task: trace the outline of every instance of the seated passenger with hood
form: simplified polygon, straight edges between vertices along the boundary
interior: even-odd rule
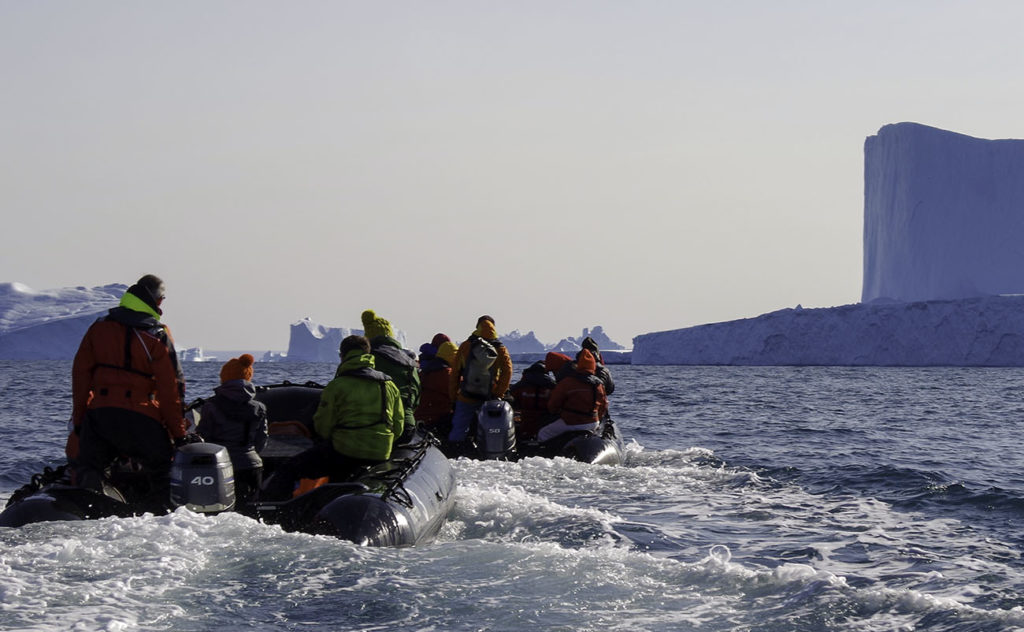
[[[543,361],[537,361],[522,371],[522,379],[510,387],[510,393],[513,398],[513,407],[518,415],[517,436],[526,439],[535,438],[539,429],[554,418],[548,409],[548,403],[552,392],[556,385],[554,377],[550,374]]]
[[[596,362],[590,351],[585,349],[580,352],[575,369],[556,385],[549,400],[549,411],[558,415],[558,419],[540,429],[537,436],[540,441],[547,441],[567,432],[584,431],[595,432],[599,426],[599,421],[607,412],[607,400],[601,380],[595,376]]]
[[[265,500],[284,500],[291,495],[299,478],[329,477],[334,481],[346,481],[365,468],[387,460],[404,429],[405,414],[398,388],[389,376],[375,369],[369,341],[364,336],[349,336],[342,340],[340,348],[341,363],[333,380],[323,389],[318,407],[313,416],[315,434],[320,442],[304,452],[288,460],[266,481],[261,497]]]
[[[450,375],[457,351],[456,345],[449,341],[441,344],[435,356],[420,369],[420,379],[422,389],[420,403],[414,414],[416,420],[428,429],[439,431],[444,428],[449,429],[452,409],[452,402],[449,392]],[[447,429],[443,436],[447,436]]]
[[[255,399],[256,390],[252,382],[254,358],[251,354],[243,354],[226,362],[220,372],[221,385],[214,389],[214,396],[204,402],[201,408],[197,433],[206,441],[224,446],[229,452],[234,472],[237,498],[240,503],[247,502],[261,486],[263,463],[259,453],[266,448],[268,441],[268,421],[266,405]]]

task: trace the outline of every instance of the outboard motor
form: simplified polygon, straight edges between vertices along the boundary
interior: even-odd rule
[[[476,441],[481,457],[488,460],[510,460],[515,458],[516,448],[516,436],[514,422],[514,415],[511,405],[503,400],[489,400],[482,405],[478,412]]]
[[[235,487],[233,469],[227,449],[220,445],[209,443],[194,443],[180,447],[175,454],[170,476],[170,499],[175,507],[184,506],[193,511],[200,513],[214,513],[231,510],[235,504]]]

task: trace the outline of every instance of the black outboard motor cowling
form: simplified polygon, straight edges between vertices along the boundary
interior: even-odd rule
[[[482,458],[489,460],[511,460],[515,458],[516,446],[516,436],[514,422],[514,415],[511,405],[503,400],[489,400],[482,405],[478,412],[476,441],[478,450]]]
[[[172,504],[176,507],[182,506],[199,513],[214,513],[231,510],[235,504],[235,489],[233,469],[227,449],[217,444],[207,443],[193,443],[178,448],[172,465],[170,477],[170,495]]]

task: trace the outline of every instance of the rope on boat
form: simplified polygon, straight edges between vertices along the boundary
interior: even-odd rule
[[[317,382],[311,380],[304,382],[306,383],[298,384],[294,383],[288,380],[285,380],[279,384],[259,385],[255,386],[256,392],[261,392],[276,388],[300,386],[310,388],[324,389],[325,386]]]
[[[55,469],[48,466],[44,468],[43,472],[33,475],[28,483],[15,491],[9,499],[6,505],[8,507],[15,503],[19,502],[37,492],[45,486],[59,481],[64,478],[67,466],[62,464]]]
[[[392,461],[397,466],[382,477],[386,486],[385,491],[381,493],[380,498],[385,501],[391,498],[397,503],[412,509],[414,503],[410,494],[404,487],[404,482],[409,474],[421,463],[425,456],[429,447],[437,442],[436,438],[429,437],[420,443],[416,453],[408,458]]]

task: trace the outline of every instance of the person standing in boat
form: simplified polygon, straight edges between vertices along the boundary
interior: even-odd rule
[[[341,361],[334,378],[322,391],[317,409],[313,416],[315,434],[321,442],[285,462],[266,481],[260,497],[265,500],[283,500],[289,498],[300,478],[318,478],[326,476],[335,481],[348,480],[363,468],[383,462],[390,458],[392,450],[404,431],[405,414],[399,389],[389,376],[376,369],[369,341],[363,336],[348,336],[342,340],[339,353]]]
[[[592,353],[584,348],[578,356],[575,369],[555,386],[548,403],[549,412],[559,415],[555,421],[541,428],[537,436],[541,442],[547,441],[567,432],[584,431],[595,432],[599,426],[599,421],[607,412],[607,399],[602,381],[594,375],[597,364]]]
[[[447,437],[451,425],[452,401],[449,391],[450,376],[457,352],[457,346],[449,341],[441,343],[434,357],[420,368],[420,378],[422,389],[420,403],[413,413],[416,421],[439,436]]]
[[[265,449],[268,442],[268,418],[266,405],[255,399],[256,391],[252,381],[253,375],[254,357],[248,353],[226,361],[220,372],[221,385],[214,389],[214,396],[204,402],[201,408],[197,433],[206,441],[224,446],[229,452],[234,472],[237,502],[244,503],[251,499],[261,485],[263,464],[259,452]]]
[[[75,464],[74,480],[80,485],[101,491],[104,471],[118,456],[133,457],[154,476],[155,484],[167,486],[174,445],[188,442],[182,404],[185,390],[185,383],[169,329],[160,320],[165,293],[164,281],[153,275],[144,275],[125,292],[118,306],[90,326],[80,344],[72,365],[72,415],[73,431],[66,448],[70,462]]]
[[[476,329],[458,348],[449,383],[449,393],[454,403],[452,427],[448,437],[449,442],[457,445],[465,442],[475,415],[485,401],[503,397],[511,384],[512,362],[508,351],[498,338],[494,319],[487,314],[478,318]]]
[[[390,322],[379,316],[372,310],[365,310],[361,315],[361,320],[364,327],[365,336],[370,342],[376,369],[391,377],[401,394],[403,407],[405,414],[405,427],[407,435],[411,435],[415,428],[414,410],[419,406],[421,394],[421,386],[416,355],[411,351],[403,349],[401,343],[395,338]]]

